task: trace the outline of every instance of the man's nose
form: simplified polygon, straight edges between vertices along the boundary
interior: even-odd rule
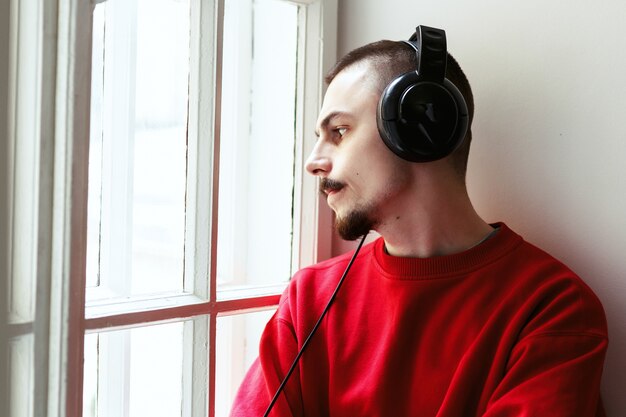
[[[305,164],[306,170],[311,174],[317,176],[326,177],[330,172],[332,168],[332,163],[329,152],[328,145],[323,140],[318,140],[314,147]]]

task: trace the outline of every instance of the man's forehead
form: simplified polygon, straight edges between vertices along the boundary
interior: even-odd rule
[[[354,88],[372,90],[376,90],[376,78],[372,65],[364,61],[349,66],[340,71],[330,83],[326,92],[336,89],[345,89]]]
[[[368,101],[373,100],[377,101],[380,94],[375,87],[366,65],[353,65],[339,72],[329,85],[323,100],[323,104],[318,117],[318,128],[325,127],[329,120],[340,116],[347,117],[360,111],[362,104]]]

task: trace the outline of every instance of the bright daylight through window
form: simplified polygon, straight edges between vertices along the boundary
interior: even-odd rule
[[[314,177],[304,174],[304,161],[316,141],[313,133],[322,94],[322,73],[335,58],[337,0],[9,0],[9,7],[0,6],[0,19],[8,32],[6,52],[0,47],[0,54],[7,57],[7,106],[7,143],[0,155],[10,179],[0,184],[7,203],[0,200],[0,269],[7,272],[7,318],[0,323],[7,336],[7,388],[0,390],[0,414],[15,417],[225,417],[244,373],[257,355],[260,335],[295,270],[330,256],[330,212],[323,210]]]
[[[83,416],[205,416],[226,416],[238,384],[256,354],[259,336],[291,274],[314,257],[303,253],[303,246],[313,247],[316,231],[311,221],[316,207],[304,207],[303,194],[314,195],[315,188],[302,180],[302,161],[306,146],[304,129],[316,112],[319,93],[320,44],[307,39],[320,28],[323,1],[245,0],[203,1],[197,0],[106,0],[95,3],[93,11],[86,287],[86,330],[84,344]],[[305,67],[317,78],[305,80]],[[315,98],[305,104],[305,89]]]

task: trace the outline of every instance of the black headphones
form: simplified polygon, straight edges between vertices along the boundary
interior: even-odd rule
[[[444,30],[419,25],[409,41],[403,41],[412,47],[417,55],[417,69],[401,75],[392,81],[384,90],[379,101],[377,116],[378,130],[383,140],[392,152],[406,160],[414,162],[430,162],[446,157],[462,143],[468,128],[469,120],[467,105],[462,95],[456,86],[445,77],[447,60],[447,44]]]

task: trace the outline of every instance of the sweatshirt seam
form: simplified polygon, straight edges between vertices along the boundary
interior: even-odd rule
[[[277,324],[281,324],[287,327],[288,330],[296,341],[298,340],[293,324],[289,321],[281,317],[276,317],[275,319],[277,322]]]
[[[526,336],[522,339],[521,339],[519,343],[522,343],[528,340],[533,339],[548,337],[560,337],[564,336],[577,337],[586,337],[599,339],[608,340],[608,335],[601,333],[590,332],[582,331],[547,331],[539,333]]]

